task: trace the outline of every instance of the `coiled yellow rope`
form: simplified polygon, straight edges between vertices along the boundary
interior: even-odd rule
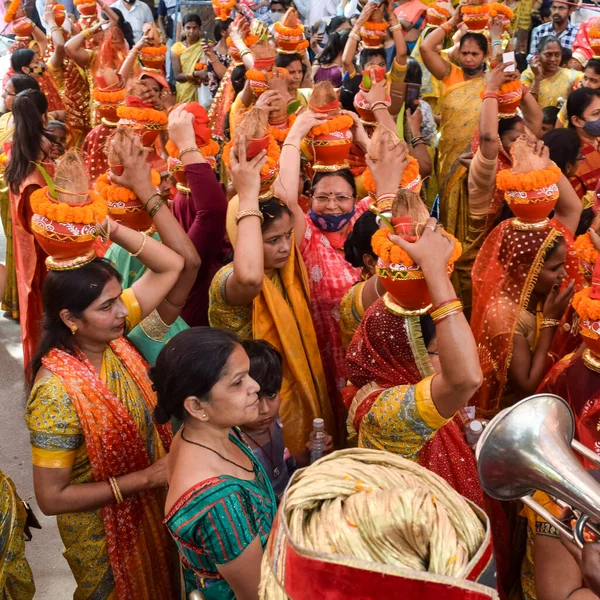
[[[429,572],[460,578],[464,576],[466,567],[483,542],[485,533],[482,523],[466,501],[441,478],[416,463],[386,452],[362,449],[351,449],[336,452],[299,473],[288,490],[281,508],[293,540],[299,547],[309,550],[362,559],[367,570],[370,562]],[[270,558],[266,553],[263,559],[260,595],[262,600],[284,600],[288,598],[272,571]]]

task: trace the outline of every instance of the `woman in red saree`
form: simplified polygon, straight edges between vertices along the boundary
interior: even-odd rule
[[[192,246],[161,198],[154,194],[141,146],[121,146],[118,153],[125,170],[118,183],[130,185],[142,197],[150,198],[148,209],[165,244],[125,226],[107,220],[104,228],[112,241],[138,257],[148,270],[129,289],[122,290],[118,273],[105,260],[83,255],[86,261],[67,270],[62,259],[51,259],[44,289],[43,336],[31,366],[32,388],[25,417],[31,436],[35,494],[43,513],[56,516],[66,556],[78,586],[74,598],[90,600],[177,600],[178,596],[174,555],[162,522],[167,480],[166,455],[173,437],[170,425],[159,425],[152,419],[157,400],[147,372],[149,366],[123,335],[142,320],[151,316],[166,297],[175,299],[172,293],[184,265],[182,257],[166,245],[168,238],[174,247]]]

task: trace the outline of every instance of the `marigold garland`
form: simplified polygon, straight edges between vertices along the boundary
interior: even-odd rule
[[[595,321],[600,320],[600,301],[589,297],[593,287],[587,287],[574,295],[572,302],[574,308],[578,314],[581,320],[590,320]]]
[[[4,22],[9,23],[13,21],[20,6],[20,0],[12,0],[4,16]]]
[[[106,202],[102,196],[91,189],[88,194],[92,201],[83,205],[73,205],[53,200],[47,195],[48,187],[46,186],[33,192],[30,200],[33,213],[57,222],[65,223],[94,224],[103,221],[106,217],[108,213],[108,207]]]
[[[141,122],[146,121],[162,125],[166,125],[168,121],[168,118],[165,112],[156,110],[152,108],[146,108],[142,109],[134,107],[122,106],[117,107],[117,114],[119,118],[128,119]]]
[[[314,137],[329,134],[333,132],[346,130],[351,128],[354,123],[353,119],[348,115],[339,115],[325,121],[323,124],[313,127],[307,137]]]
[[[283,36],[290,37],[301,37],[304,32],[304,28],[301,24],[296,27],[292,27],[286,26],[280,21],[274,24],[274,30],[278,33]]]
[[[595,25],[589,28],[589,37],[594,38],[600,38],[600,27],[597,25]]]
[[[208,67],[208,65],[204,63],[196,63],[194,67],[194,69],[199,71],[206,70]]]
[[[523,85],[520,79],[516,79],[518,80],[511,81],[501,85],[498,92],[499,96],[501,96],[518,91]],[[486,92],[486,88],[485,83],[480,94],[480,98],[482,98]]]
[[[393,264],[401,264],[408,267],[415,264],[413,260],[406,251],[389,239],[391,233],[389,229],[379,229],[373,236],[371,241],[373,252],[383,260]],[[447,263],[452,264],[459,258],[462,253],[462,246],[456,238],[447,232],[443,233],[452,240],[454,244],[453,252]]]
[[[489,9],[488,5],[484,5],[474,6],[461,6],[461,14],[476,15],[485,15],[489,14]]]
[[[494,17],[500,14],[506,17],[510,22],[514,17],[514,12],[507,6],[497,2],[495,2],[490,4],[489,8],[490,16]]]
[[[198,148],[205,159],[211,158],[217,155],[220,149],[219,144],[215,141],[211,139],[208,143]],[[170,140],[168,140],[165,146],[165,148],[170,157],[173,158],[178,159],[179,155],[179,150],[175,144]]]
[[[223,21],[227,20],[231,12],[236,4],[236,0],[230,0],[225,3],[219,0],[212,0],[212,4],[215,10],[216,14],[218,10],[218,18]]]
[[[247,80],[263,81],[266,82],[267,80],[266,74],[262,71],[261,71],[254,69],[248,69],[246,72],[245,76]]]
[[[261,176],[265,177],[271,174],[276,167],[279,161],[281,150],[274,138],[270,137],[267,152],[267,160],[260,172]],[[227,168],[231,168],[230,157],[230,153],[233,146],[233,140],[224,146],[222,157],[223,162]]]
[[[167,51],[167,46],[165,45],[155,47],[153,46],[146,46],[141,49],[140,52],[141,55],[147,55],[155,57],[165,56]]]
[[[508,169],[500,171],[497,175],[496,180],[497,188],[504,191],[523,191],[527,192],[537,190],[557,183],[561,175],[561,171],[556,165],[552,165],[543,169],[527,173],[514,173]]]
[[[104,173],[97,179],[95,184],[96,190],[107,202],[128,202],[136,200],[137,198],[133,191],[125,187],[112,182],[110,179],[109,173]],[[152,186],[157,187],[160,183],[160,173],[152,169],[151,174]]]
[[[450,12],[445,8],[437,4],[433,4],[431,5],[430,5],[429,9],[433,10],[441,15],[446,16],[444,17],[450,18]]]
[[[409,163],[403,173],[400,183],[400,188],[406,188],[407,186],[418,178],[420,173],[418,160],[409,154],[408,157]],[[376,185],[371,170],[367,167],[363,173],[363,185],[367,191],[372,194],[376,194]]]
[[[248,34],[243,40],[243,42],[249,49],[256,45],[259,40],[258,36],[252,34]],[[226,40],[226,44],[229,48],[234,49],[234,52],[239,52],[232,38],[227,36]]]
[[[74,0],[74,5],[77,6],[88,4],[95,4],[95,0]]]
[[[362,29],[366,31],[380,31],[382,32],[388,29],[389,25],[386,21],[381,22],[377,22],[369,21],[363,25]]]
[[[95,88],[92,91],[92,98],[96,101],[102,103],[116,104],[125,100],[125,89],[123,88],[119,90],[113,91],[103,91],[99,89]]]
[[[271,125],[269,128],[269,131],[272,137],[279,143],[283,143],[287,137],[288,134],[296,119],[296,114],[292,114],[288,116],[287,127],[283,128],[278,128]]]
[[[573,248],[579,259],[590,264],[595,264],[600,254],[594,245],[588,232],[578,237],[573,244]]]

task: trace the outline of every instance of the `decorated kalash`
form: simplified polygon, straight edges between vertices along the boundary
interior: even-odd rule
[[[263,558],[259,596],[263,600],[298,600],[362,598],[432,598],[443,600],[468,598],[478,600],[499,598],[495,588],[495,564],[493,560],[489,519],[481,509],[461,496],[437,475],[413,462],[383,451],[359,449],[337,451],[293,475],[280,505]]]
[[[32,20],[27,17],[20,0],[12,0],[9,5],[4,16],[4,20],[7,24],[11,23],[13,32],[15,36],[15,42],[11,46],[9,50],[11,54],[16,50],[22,48],[28,48],[32,40],[32,35],[35,25]]]
[[[220,150],[219,144],[212,139],[212,134],[211,130],[208,126],[209,119],[206,110],[201,105],[196,102],[185,104],[184,110],[194,115],[193,127],[197,146],[200,151],[213,170],[216,168],[216,157]],[[167,163],[169,171],[172,175],[176,182],[176,188],[179,193],[187,195],[191,193],[181,160],[183,154],[191,149],[179,149],[170,139],[166,144],[166,150],[169,156]]]
[[[597,373],[600,373],[600,260],[596,259],[591,281],[591,286],[585,288],[576,294],[573,299],[572,304],[579,317],[580,323],[580,333],[584,344],[586,348],[583,352],[582,359],[586,367]]]
[[[152,23],[145,23],[143,27],[143,35],[146,41],[145,45],[141,49],[138,55],[144,73],[149,74],[153,74],[164,77],[166,73],[166,59],[167,47],[164,43],[161,35],[156,25],[153,21]]]

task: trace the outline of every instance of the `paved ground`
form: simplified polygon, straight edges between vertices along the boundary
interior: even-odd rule
[[[20,338],[20,329],[18,324],[0,315],[0,396],[0,468],[15,481],[19,495],[30,503],[42,525],[42,530],[34,530],[33,540],[26,545],[27,556],[32,568],[37,589],[36,599],[47,600],[65,600],[72,597],[76,585],[66,562],[62,555],[62,544],[54,517],[45,517],[38,508],[34,497],[29,439],[23,416],[26,399],[23,372],[23,359]],[[0,232],[0,262],[4,263],[5,247],[5,237]]]

